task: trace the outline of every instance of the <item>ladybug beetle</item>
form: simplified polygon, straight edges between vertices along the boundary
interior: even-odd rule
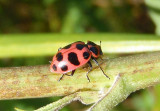
[[[58,53],[54,56],[50,66],[50,71],[56,73],[61,73],[62,75],[59,80],[60,81],[63,77],[64,75],[73,76],[75,70],[81,66],[85,65],[87,62],[90,67],[89,71],[86,74],[86,76],[89,82],[90,82],[90,80],[88,76],[89,73],[92,69],[92,65],[90,61],[92,59],[99,67],[105,76],[110,79],[104,72],[100,66],[96,59],[102,55],[103,55],[101,48],[102,47],[98,45],[93,42],[89,41],[88,41],[86,45],[85,43],[81,41],[77,41],[77,42],[72,43],[62,48],[60,48],[58,49]],[[66,74],[69,72],[71,72],[71,75]]]

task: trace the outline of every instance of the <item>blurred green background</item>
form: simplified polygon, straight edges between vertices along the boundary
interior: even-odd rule
[[[160,3],[158,0],[154,0],[154,3],[150,0],[93,0],[38,0],[34,1],[28,0],[0,0],[0,34],[30,33],[93,33],[132,33],[155,34],[160,34],[159,28],[160,24]],[[115,111],[160,111],[160,90],[159,85],[155,87],[151,87],[147,89],[138,91],[132,94],[122,103],[112,110]],[[55,97],[53,98],[30,99],[16,100],[6,100],[0,101],[0,111],[13,111],[15,106],[21,109],[31,110],[35,109],[50,103],[62,97]],[[35,57],[4,58],[0,58],[0,67],[23,66],[38,65],[47,64],[51,60],[51,56],[37,56]],[[63,111],[81,111],[85,110],[88,106],[83,105],[79,102],[74,102],[61,110]],[[113,53],[113,57],[115,56]]]
[[[59,33],[60,32],[71,33],[75,32],[79,33],[90,32],[123,32],[146,33],[154,33],[155,27],[147,12],[147,8],[143,0],[39,0],[35,1],[21,0],[22,1],[16,0],[1,0],[0,3],[0,33],[28,33],[51,32],[55,32]]]

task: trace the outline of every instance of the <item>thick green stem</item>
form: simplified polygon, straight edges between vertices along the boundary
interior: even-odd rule
[[[76,71],[75,75],[72,77],[68,76],[64,76],[64,77],[60,82],[58,81],[61,75],[62,74],[57,74],[51,73],[49,69],[49,65],[44,65],[46,66],[39,66],[21,67],[1,68],[0,69],[0,95],[0,99],[8,99],[27,98],[45,97],[48,96],[62,96],[67,95],[80,91],[95,91],[99,90],[100,87],[105,87],[107,83],[109,88],[110,85],[112,80],[108,80],[108,78],[105,78],[102,72],[98,69],[93,70],[90,74],[89,76],[92,82],[88,82],[86,75],[88,68],[85,67],[80,69]],[[98,80],[103,80],[101,81],[96,81]],[[104,82],[107,81],[109,82]]]
[[[115,75],[118,73],[116,80],[112,85],[110,88],[101,99],[96,102],[91,108],[94,111],[100,110],[103,111],[109,110],[129,96],[129,94],[139,89],[143,89],[150,86],[155,85],[160,83],[160,54],[159,52],[155,52],[151,54],[144,54],[133,56],[126,57],[122,58],[118,58],[113,60],[108,63],[107,71],[109,74],[113,74]]]
[[[49,96],[62,96],[71,94],[76,92],[83,91],[100,91],[104,88],[108,89],[109,87],[113,85],[114,80],[119,73],[121,80],[123,84],[120,87],[128,94],[131,92],[153,85],[159,84],[160,80],[160,52],[153,52],[155,53],[141,54],[125,57],[116,58],[114,59],[104,60],[103,64],[101,65],[107,74],[111,79],[106,78],[103,74],[98,67],[94,67],[94,69],[89,75],[91,82],[88,82],[85,75],[88,69],[86,66],[83,68],[78,69],[73,77],[70,77],[66,76],[59,82],[57,81],[61,75],[57,74],[50,73],[49,69],[49,65],[41,66],[20,67],[2,68],[0,70],[0,99],[4,99],[27,98],[44,97]],[[121,93],[115,92],[115,96],[119,95],[118,96],[122,97],[126,94],[125,93]],[[101,62],[100,59],[99,62]]]

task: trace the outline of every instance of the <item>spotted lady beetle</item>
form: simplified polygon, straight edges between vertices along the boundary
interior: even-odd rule
[[[98,45],[93,42],[89,41],[88,41],[86,45],[85,43],[81,41],[77,41],[77,42],[72,43],[62,48],[59,48],[58,53],[54,56],[50,66],[50,71],[56,73],[61,73],[62,75],[59,80],[60,81],[63,77],[64,75],[73,76],[74,73],[76,69],[85,64],[86,64],[87,62],[90,67],[89,71],[86,74],[86,76],[89,82],[90,82],[90,80],[88,76],[89,73],[92,69],[92,65],[90,61],[91,58],[99,67],[103,73],[107,78],[109,78],[104,72],[100,66],[96,59],[102,55],[103,55],[101,48],[102,47]],[[69,72],[71,72],[71,75],[66,74]]]

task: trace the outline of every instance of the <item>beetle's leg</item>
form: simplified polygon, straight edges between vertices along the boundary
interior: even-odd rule
[[[72,70],[71,76],[73,76],[75,72],[75,70]]]
[[[58,82],[59,81],[63,78],[65,74],[61,74],[63,75],[59,78]]]
[[[61,47],[58,49],[59,52],[62,48]]]
[[[66,74],[62,74],[62,75],[59,79],[58,81],[60,81],[64,76],[65,75],[69,76],[73,76],[75,71],[76,70],[72,70],[72,73],[70,75]]]
[[[100,56],[99,58],[102,60],[104,59]]]
[[[88,72],[87,71],[86,76],[89,82],[90,82],[90,80],[88,76],[89,73],[92,69],[92,65],[90,61],[88,61],[88,64],[90,68]]]
[[[75,70],[72,70],[71,74],[70,75],[66,74],[68,76],[73,76],[75,72]]]
[[[101,70],[106,77],[110,79],[109,76],[106,75],[103,70],[100,66],[97,60],[93,57],[91,57],[92,59]]]

